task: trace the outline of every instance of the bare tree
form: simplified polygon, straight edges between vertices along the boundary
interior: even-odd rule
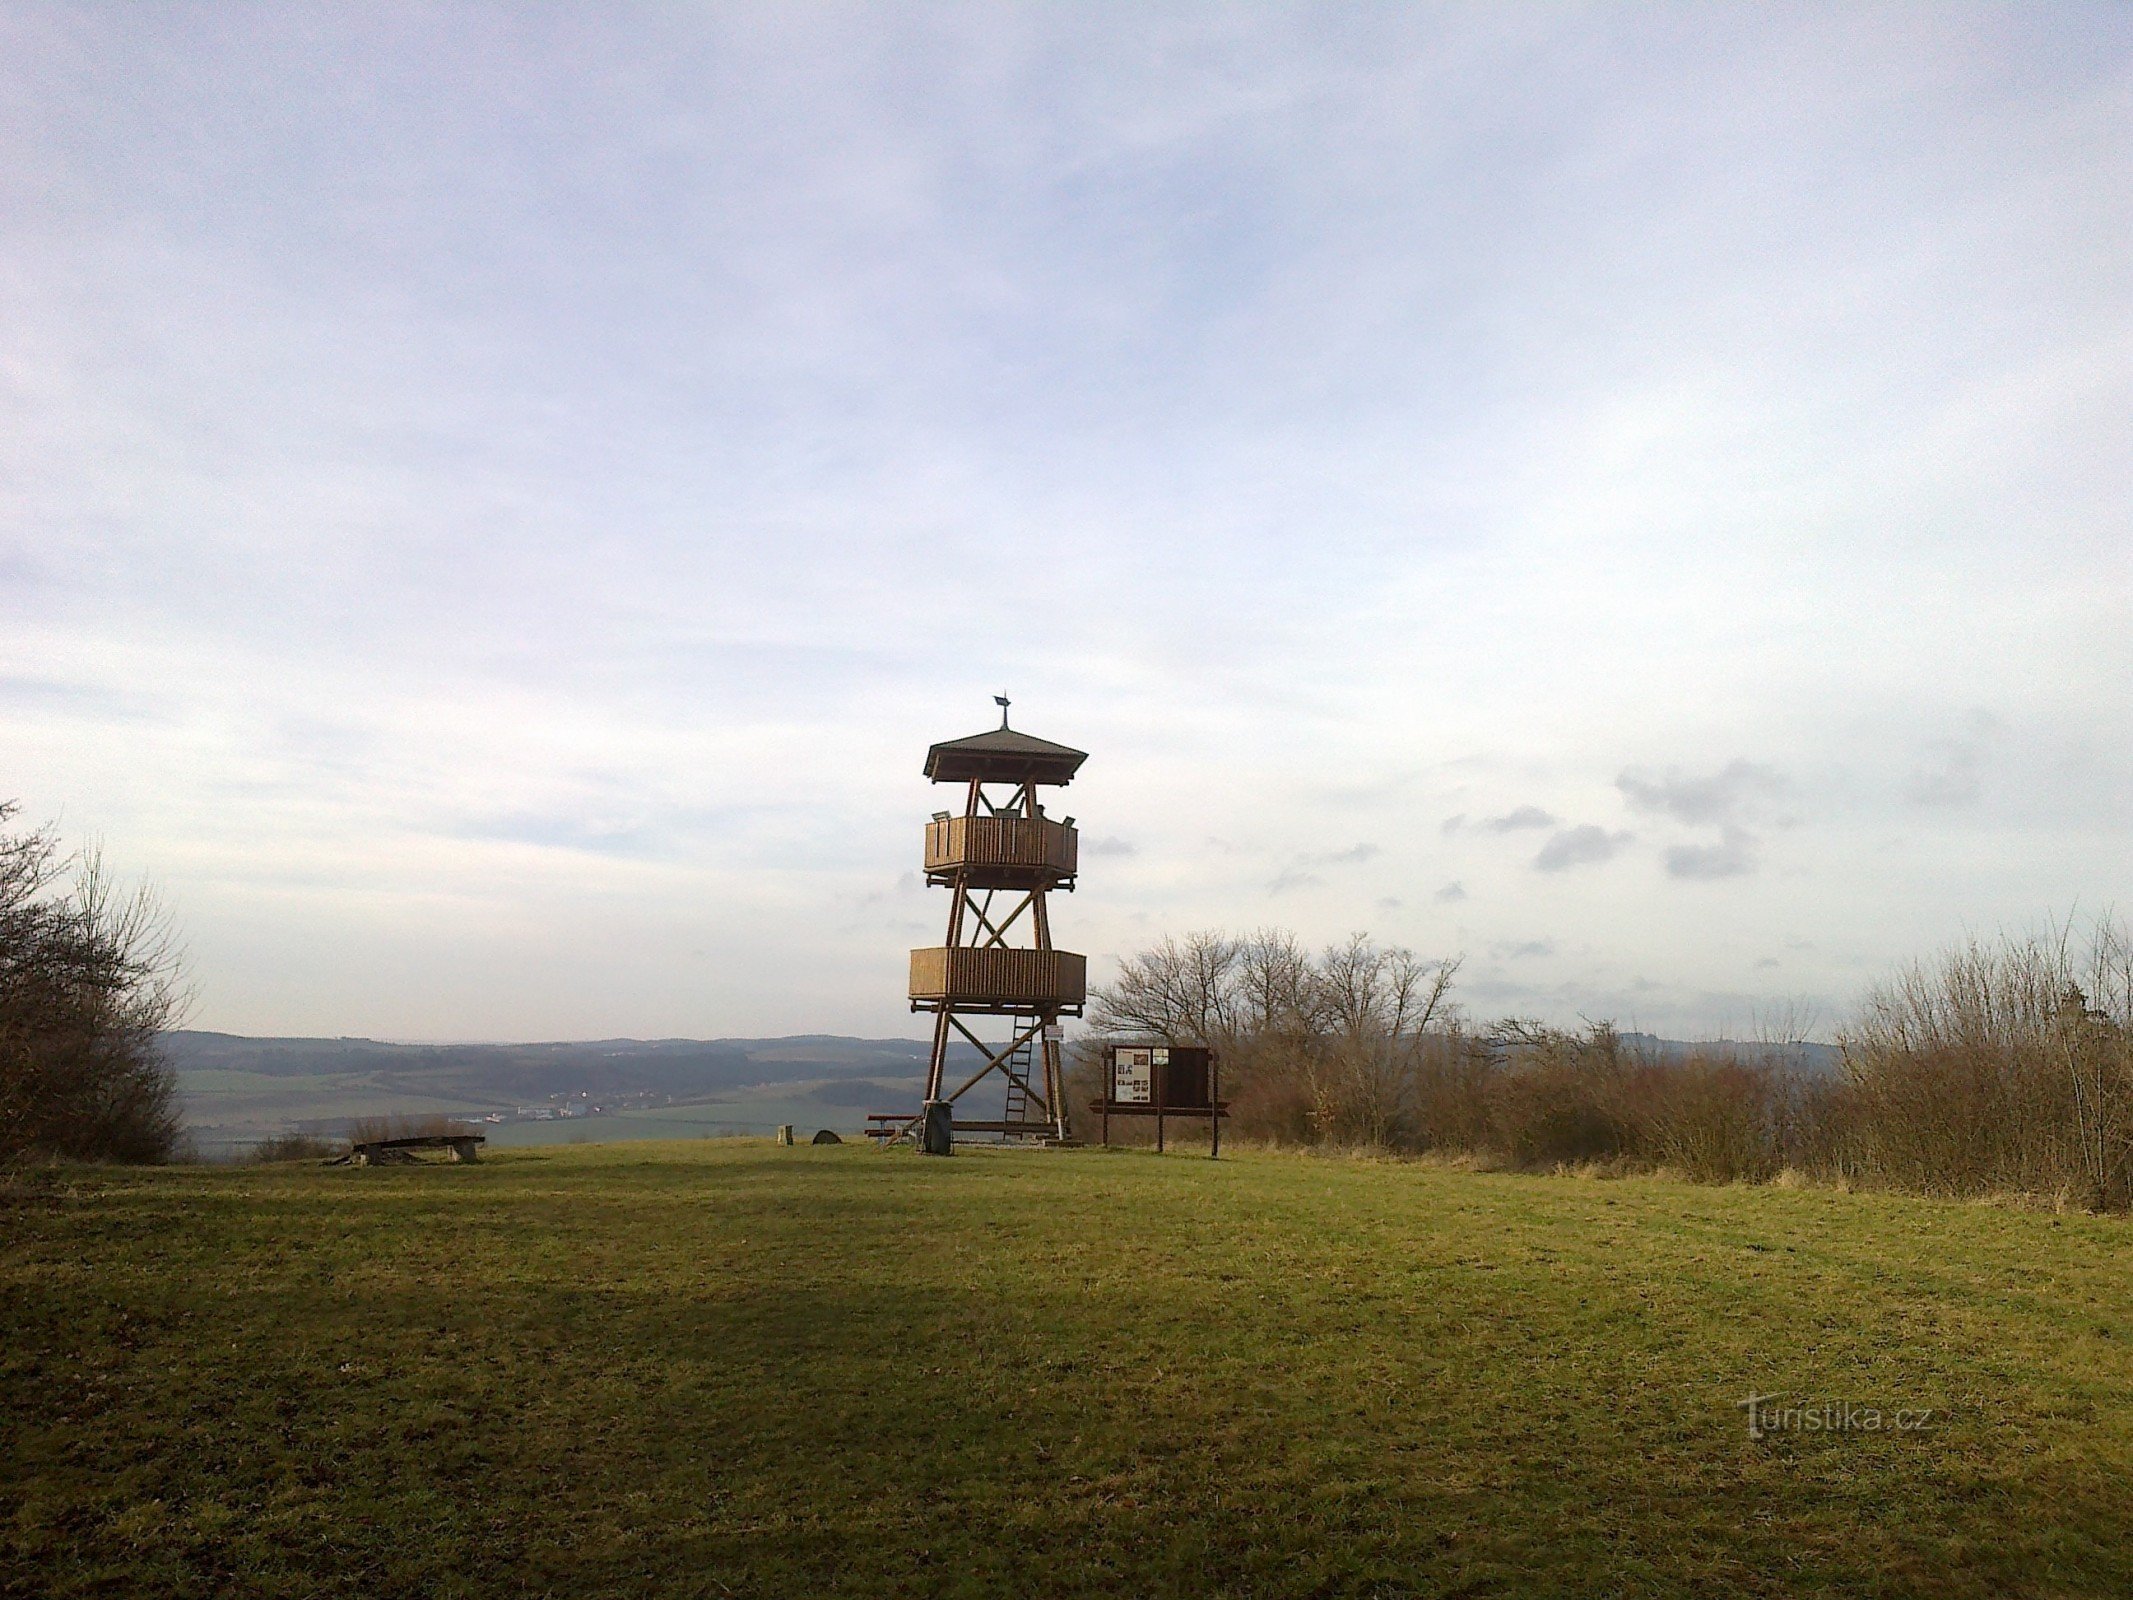
[[[95,849],[66,855],[49,829],[6,832],[19,807],[0,801],[0,1161],[35,1154],[134,1161],[164,1160],[177,1140],[174,1078],[160,1053],[159,1035],[181,1018],[189,1000],[182,981],[183,963],[166,913],[148,889],[121,892]]]
[[[1672,1169],[1705,1181],[1762,1181],[1785,1169],[1942,1195],[2011,1192],[2064,1195],[2104,1209],[2133,1210],[2133,933],[2105,918],[2078,941],[2069,930],[1970,942],[1903,969],[1871,992],[1839,1038],[1844,1071],[1838,1078],[1809,1070],[1801,1043],[1814,1028],[1814,1012],[1797,1002],[1758,1017],[1753,1041],[1665,1054],[1641,1054],[1606,1020],[1571,1029],[1510,1017],[1469,1035],[1450,996],[1459,961],[1429,961],[1358,934],[1313,956],[1282,930],[1167,940],[1125,963],[1119,983],[1093,997],[1096,1031],[1219,1047],[1242,1133],[1281,1141],[1469,1151],[1529,1168],[1591,1162]]]
[[[1233,1042],[1237,1032],[1237,978],[1242,948],[1238,940],[1213,932],[1194,932],[1180,940],[1166,936],[1155,947],[1123,960],[1117,980],[1094,994],[1091,1025],[1099,1034],[1148,1037],[1175,1044],[1209,1044],[1220,1048]]]
[[[2133,940],[2123,923],[2103,919],[2094,928],[2085,961],[2067,959],[2068,937],[2059,939],[2062,965],[2079,976],[2063,988],[2055,1021],[2056,1040],[2072,1092],[2078,1155],[2087,1187],[2098,1204],[2124,1210],[2133,1207]]]
[[[1360,934],[1314,958],[1286,930],[1270,929],[1239,938],[1209,931],[1167,939],[1124,962],[1117,982],[1094,993],[1091,1021],[1098,1035],[1151,1037],[1174,1043],[1211,1045],[1223,1053],[1225,1081],[1269,1135],[1377,1145],[1391,1144],[1408,1132],[1421,1039],[1451,1020],[1449,996],[1458,961],[1426,962],[1406,949],[1379,946]]]
[[[2133,1207],[2133,946],[2123,925],[2108,919],[2095,924],[2085,950],[2077,950],[2070,930],[1965,942],[1927,963],[1913,964],[1870,993],[1858,1019],[1840,1035],[1856,1126],[1845,1158],[1853,1175],[1936,1193],[2075,1192],[2087,1203],[2114,1209]]]
[[[1380,947],[1360,932],[1326,950],[1317,964],[1315,978],[1323,1021],[1322,1044],[1313,1063],[1314,1119],[1328,1136],[1384,1147],[1410,1134],[1423,1040],[1432,1027],[1448,1021],[1448,998],[1459,960],[1425,961],[1404,947]]]
[[[1262,929],[1240,943],[1238,968],[1239,988],[1236,1008],[1244,1034],[1257,1039],[1290,1039],[1314,1033],[1319,1026],[1322,996],[1310,956],[1288,930]]]

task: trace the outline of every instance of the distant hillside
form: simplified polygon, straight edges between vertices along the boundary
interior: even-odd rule
[[[868,1111],[917,1108],[928,1046],[923,1040],[808,1035],[766,1039],[634,1040],[508,1044],[417,1045],[353,1038],[256,1038],[198,1031],[166,1034],[165,1048],[177,1071],[187,1128],[205,1154],[238,1149],[287,1130],[343,1135],[359,1119],[444,1116],[486,1121],[494,1138],[515,1143],[767,1132],[781,1122],[858,1132]],[[1810,1072],[1835,1071],[1836,1051],[1828,1045],[1695,1045],[1632,1032],[1621,1037],[1632,1050],[1662,1056],[1726,1047],[1761,1057],[1775,1053]],[[950,1063],[958,1081],[979,1063],[975,1051],[959,1042]]]
[[[1624,1032],[1619,1037],[1624,1047],[1632,1052],[1667,1059],[1677,1059],[1694,1054],[1709,1056],[1734,1055],[1741,1059],[1785,1065],[1810,1074],[1834,1074],[1840,1069],[1840,1051],[1833,1045],[1802,1041],[1783,1044],[1767,1044],[1736,1040],[1690,1041],[1672,1040],[1641,1032]]]
[[[860,1126],[865,1110],[916,1106],[928,1045],[917,1040],[800,1036],[768,1039],[632,1040],[514,1044],[414,1045],[355,1038],[259,1038],[183,1030],[165,1036],[166,1052],[176,1068],[187,1125],[200,1149],[231,1149],[288,1129],[339,1133],[361,1118],[434,1115],[481,1118],[538,1136],[541,1128],[568,1122],[573,1137],[692,1136],[697,1129],[744,1133],[837,1110],[833,1120],[850,1130]],[[953,1061],[967,1071],[977,1060],[967,1046],[958,1046]]]
[[[259,1038],[183,1030],[165,1036],[166,1051],[182,1076],[204,1072],[236,1072],[278,1079],[365,1079],[430,1094],[445,1091],[475,1103],[513,1104],[563,1094],[610,1095],[656,1093],[683,1100],[730,1088],[866,1075],[899,1076],[923,1070],[928,1046],[923,1041],[804,1036],[771,1039],[661,1040],[623,1039],[556,1043],[423,1045],[390,1043],[358,1038]]]

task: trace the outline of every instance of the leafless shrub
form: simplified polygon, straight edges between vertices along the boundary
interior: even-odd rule
[[[1418,1047],[1415,1074],[1414,1141],[1420,1149],[1456,1153],[1491,1152],[1494,1087],[1499,1065],[1486,1039],[1474,1037],[1456,1024],[1425,1038]]]
[[[1646,1099],[1638,1130],[1641,1155],[1692,1180],[1706,1182],[1767,1181],[1782,1167],[1783,1086],[1770,1067],[1724,1058],[1692,1056],[1681,1063],[1641,1073]]]
[[[1388,1148],[1409,1142],[1415,1115],[1418,1066],[1433,1034],[1453,1020],[1450,992],[1458,961],[1427,962],[1402,948],[1380,946],[1360,934],[1313,957],[1285,930],[1265,930],[1244,938],[1209,932],[1164,941],[1123,963],[1118,980],[1093,996],[1092,1024],[1099,1036],[1148,1038],[1212,1046],[1220,1052],[1237,1135],[1242,1138]]]
[[[1458,961],[1425,962],[1403,947],[1381,948],[1359,933],[1324,952],[1315,969],[1321,1029],[1317,1049],[1304,1053],[1312,1071],[1313,1119],[1323,1136],[1378,1149],[1408,1140],[1412,1134],[1416,1076],[1430,1031],[1448,1019],[1449,996]]]
[[[1669,1170],[1703,1181],[1760,1181],[1789,1163],[1808,1164],[1835,1138],[1822,1091],[1788,1062],[1797,1019],[1778,1018],[1770,1045],[1664,1060],[1636,1056],[1605,1021],[1572,1031],[1514,1017],[1471,1032],[1450,997],[1458,961],[1430,962],[1357,936],[1312,957],[1286,932],[1265,931],[1241,939],[1208,932],[1165,942],[1125,963],[1118,985],[1098,993],[1092,1019],[1099,1034],[1212,1044],[1223,1052],[1237,1138],[1268,1143],[1421,1152],[1488,1165],[1540,1170]]]
[[[0,1162],[34,1155],[137,1162],[166,1160],[176,1147],[179,1129],[173,1075],[159,1052],[159,1034],[179,1021],[188,1005],[179,953],[167,914],[147,888],[122,893],[94,850],[65,854],[49,829],[5,832],[18,807],[0,801]]]
[[[1967,942],[1904,970],[1870,993],[1857,1021],[1840,1035],[1846,1074],[1845,1126],[1832,1162],[1855,1180],[1949,1195],[2073,1193],[2093,1207],[2122,1211],[2133,1205],[2133,944],[2123,923],[2105,918],[2078,948],[2070,930]]]
[[[300,1133],[286,1133],[261,1140],[250,1152],[249,1161],[260,1164],[326,1159],[342,1153],[342,1145],[313,1135]]]
[[[1494,1069],[1488,1080],[1488,1148],[1514,1165],[1538,1169],[1620,1159],[1634,1152],[1635,1136],[1631,1097],[1624,1082],[1627,1064],[1616,1030],[1602,1022],[1577,1032],[1553,1028],[1526,1019],[1506,1018],[1480,1039],[1480,1048]]]
[[[1605,1021],[1567,1030],[1516,1017],[1470,1032],[1449,997],[1458,962],[1427,962],[1357,937],[1312,957],[1282,931],[1237,938],[1209,933],[1166,942],[1126,963],[1118,984],[1094,997],[1097,1033],[1211,1044],[1222,1051],[1238,1137],[1274,1143],[1422,1151],[1533,1170],[1663,1170],[1708,1182],[1814,1181],[1961,1196],[2069,1196],[2092,1208],[2133,1210],[2133,935],[2107,918],[2078,943],[2069,931],[1964,944],[1875,988],[1840,1039],[1842,1074],[1813,1071],[1800,1044],[1813,1016],[1796,1006],[1763,1017],[1754,1043],[1701,1047],[1671,1058],[1637,1054]]]

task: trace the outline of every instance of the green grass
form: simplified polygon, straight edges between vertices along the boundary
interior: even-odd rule
[[[1837,1193],[1518,1177],[1271,1155],[1209,1162],[1109,1152],[971,1152],[952,1159],[716,1141],[503,1152],[473,1168],[60,1171],[0,1192],[0,1592],[12,1595],[570,1595],[1755,1594],[2103,1595],[2133,1593],[2133,1233],[2125,1222]],[[1737,1402],[1748,1392],[1936,1413],[1927,1430],[1748,1436]]]

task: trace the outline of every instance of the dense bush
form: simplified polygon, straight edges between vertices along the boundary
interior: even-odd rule
[[[249,1158],[252,1162],[264,1164],[321,1160],[344,1154],[346,1145],[310,1134],[292,1132],[268,1137],[258,1142],[250,1151]]]
[[[1664,1165],[1709,1178],[1767,1177],[1785,1157],[1803,1091],[1776,1060],[1743,1060],[1738,1052],[1678,1062],[1636,1057],[1605,1023],[1572,1032],[1514,1018],[1471,1031],[1451,997],[1458,960],[1429,961],[1357,936],[1313,956],[1286,933],[1273,930],[1238,939],[1210,933],[1168,940],[1123,963],[1117,982],[1097,992],[1091,1017],[1098,1035],[1214,1045],[1220,1052],[1234,1135],[1276,1143],[1464,1153],[1527,1168],[1590,1163]]]
[[[1276,1143],[1450,1152],[1523,1168],[1591,1165],[1670,1170],[1701,1181],[1765,1181],[1788,1169],[1814,1178],[1952,1195],[2019,1193],[2068,1198],[2093,1207],[2133,1210],[2133,943],[2119,924],[2100,924],[2082,948],[2066,935],[1966,944],[1871,991],[1841,1040],[1840,1073],[1803,1071],[1785,1039],[1765,1046],[1717,1045],[1666,1058],[1636,1053],[1604,1022],[1569,1031],[1515,1018],[1470,1030],[1449,996],[1457,961],[1426,962],[1359,937],[1312,957],[1282,932],[1235,939],[1211,933],[1163,943],[1125,963],[1118,982],[1094,996],[1097,1035],[1208,1044],[1222,1051],[1234,1135]]]
[[[1240,939],[1211,933],[1167,941],[1123,963],[1117,982],[1096,994],[1092,1020],[1098,1035],[1212,1045],[1222,1054],[1225,1097],[1233,1103],[1237,1132],[1273,1141],[1393,1146],[1409,1138],[1417,1059],[1451,1015],[1448,998],[1457,962],[1426,962],[1405,949],[1379,947],[1361,935],[1312,957],[1288,933],[1275,931]]]
[[[2123,924],[2105,920],[2079,946],[2067,933],[1964,943],[1929,963],[1913,965],[1870,993],[1856,1021],[1841,1036],[1846,1068],[1847,1118],[1830,1162],[1856,1180],[1945,1194],[2012,1192],[2068,1195],[2089,1206],[2133,1209],[2133,945]]]
[[[38,1156],[151,1163],[169,1158],[178,1134],[174,1079],[159,1050],[159,1034],[177,1022],[184,1008],[179,962],[165,916],[147,891],[119,894],[94,853],[66,855],[48,830],[10,831],[17,807],[0,802],[0,1162]]]
[[[1477,1036],[1452,1033],[1424,1058],[1416,1089],[1415,1148],[1474,1154],[1522,1167],[1595,1164],[1668,1169],[1702,1181],[1760,1180],[1807,1158],[1810,1130],[1819,1130],[1831,1086],[1795,1069],[1783,1048],[1726,1044],[1667,1059],[1633,1051],[1603,1022],[1572,1032],[1510,1018]]]

